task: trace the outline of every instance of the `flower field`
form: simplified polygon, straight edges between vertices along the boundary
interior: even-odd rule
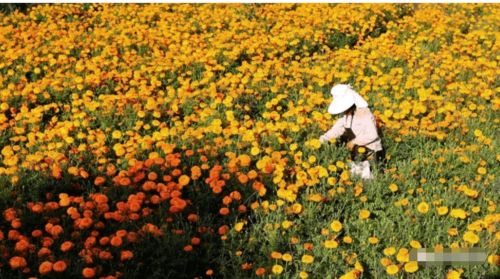
[[[498,146],[500,5],[494,4],[66,4],[33,6],[25,13],[0,14],[0,274],[0,278],[485,278],[498,275],[500,262],[499,168],[500,152]],[[387,152],[387,166],[369,184],[349,175],[347,148],[333,141],[322,145],[318,139],[336,120],[326,110],[331,100],[330,89],[336,83],[349,83],[368,101],[383,134],[383,144]],[[487,250],[487,262],[477,265],[425,267],[409,259],[409,250],[417,248],[479,247]]]

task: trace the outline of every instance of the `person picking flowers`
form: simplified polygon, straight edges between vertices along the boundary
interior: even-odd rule
[[[335,115],[341,114],[341,116],[325,134],[321,135],[319,139],[322,144],[330,140],[338,137],[342,142],[346,142],[346,146],[350,150],[352,163],[350,161],[351,174],[355,175],[359,175],[365,180],[369,180],[373,178],[370,168],[370,163],[373,164],[377,163],[384,159],[385,155],[381,139],[377,130],[375,118],[368,106],[368,104],[350,85],[344,84],[339,84],[332,87],[331,92],[333,99],[328,108],[328,113]]]

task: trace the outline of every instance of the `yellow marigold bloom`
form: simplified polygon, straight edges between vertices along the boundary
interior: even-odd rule
[[[478,235],[471,231],[467,231],[463,236],[463,239],[467,242],[473,244],[475,244],[479,242],[479,240],[480,240]]]
[[[437,211],[439,215],[446,215],[448,212],[448,207],[444,206],[440,206],[442,207],[438,207],[437,210]]]
[[[304,271],[302,271],[299,273],[299,277],[302,279],[304,279],[308,278],[308,273]]]
[[[371,213],[369,213],[371,212],[365,209],[361,209],[363,210],[360,210],[359,214],[359,218],[365,220],[363,219],[367,219],[369,218]]]
[[[455,236],[458,235],[458,230],[455,228],[449,228],[448,230],[448,234],[451,236]]]
[[[397,273],[398,273],[399,269],[397,265],[392,264],[388,266],[387,265],[386,270],[387,274],[392,275],[393,275]]]
[[[282,222],[282,226],[285,230],[286,229],[290,228],[293,224],[293,222],[288,220],[286,220]]]
[[[302,212],[303,208],[301,204],[297,203],[296,203],[292,205],[292,212],[296,214],[300,214]]]
[[[376,237],[369,237],[368,240],[370,244],[375,244],[379,242],[379,239]]]
[[[411,240],[413,241],[410,241],[410,246],[417,249],[420,248],[422,248],[421,244],[419,244],[421,243],[415,240]]]
[[[352,243],[353,240],[352,239],[350,236],[347,236],[343,237],[343,242],[348,244]]]
[[[429,209],[429,204],[425,202],[422,202],[418,204],[417,208],[418,212],[422,213],[423,214],[427,213]]]
[[[401,248],[398,252],[396,256],[396,259],[400,262],[408,262],[409,260],[409,253],[408,249],[404,248]]]
[[[341,222],[337,221],[339,220],[334,220],[330,225],[331,229],[336,232],[337,232],[341,231],[343,227]]]
[[[384,249],[383,252],[384,255],[389,256],[394,255],[396,253],[396,249],[393,247],[388,247]]]
[[[282,260],[283,260],[287,262],[293,261],[292,260],[293,258],[291,254],[287,253],[285,253],[284,255],[283,253]]]
[[[461,273],[455,270],[450,270],[446,275],[446,279],[460,279],[461,277]]]
[[[487,173],[487,172],[486,168],[483,167],[479,167],[477,170],[478,174],[483,175]]]
[[[306,264],[310,264],[314,262],[314,257],[310,255],[303,255],[301,259],[302,262]]]
[[[281,265],[277,264],[275,265],[273,265],[272,270],[273,273],[276,274],[281,274],[283,271],[283,267]]]
[[[406,263],[405,262],[404,269],[407,273],[413,273],[417,271],[418,269],[418,263],[415,261],[411,261]]]
[[[450,216],[454,218],[460,219],[464,219],[467,217],[467,213],[464,210],[460,209],[452,209],[450,213]]]
[[[388,258],[384,257],[380,259],[380,262],[382,266],[386,267],[392,264],[392,261]]]
[[[115,130],[114,132],[113,130],[112,137],[114,139],[119,139],[123,136],[122,135],[121,131]]]
[[[181,175],[179,178],[179,184],[180,186],[184,186],[188,184],[189,184],[190,180],[190,177],[186,175]]]
[[[324,243],[324,245],[325,247],[330,249],[337,248],[338,246],[338,242],[334,240],[326,240]]]
[[[234,228],[237,232],[239,232],[243,229],[244,225],[244,224],[243,222],[240,222],[236,223],[236,224]]]
[[[392,191],[390,192],[394,192],[398,191],[398,186],[395,184],[393,183],[389,185],[389,189]]]

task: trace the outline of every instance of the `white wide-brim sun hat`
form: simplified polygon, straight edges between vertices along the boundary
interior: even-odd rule
[[[328,108],[328,113],[333,114],[339,114],[344,112],[348,109],[355,104],[357,108],[368,107],[368,103],[356,92],[352,88],[350,85],[344,84],[339,84],[332,87],[331,92],[333,99]]]

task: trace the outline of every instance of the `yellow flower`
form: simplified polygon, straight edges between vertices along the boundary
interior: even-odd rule
[[[260,149],[257,147],[252,147],[250,153],[251,155],[255,156],[259,154],[260,153]]]
[[[283,253],[282,260],[287,261],[287,262],[292,261],[293,258],[291,254],[287,253],[285,253],[284,255]]]
[[[300,214],[302,212],[303,208],[301,204],[297,203],[296,203],[292,205],[292,212],[296,214]]]
[[[304,271],[302,271],[299,273],[299,277],[302,279],[304,279],[308,278],[308,273]]]
[[[387,265],[386,270],[387,274],[392,275],[393,275],[397,273],[398,273],[399,269],[397,265],[392,264],[388,266]]]
[[[467,217],[467,213],[464,210],[460,209],[452,209],[450,213],[450,215],[451,217],[461,219],[465,219]]]
[[[418,263],[415,261],[412,261],[405,263],[404,267],[405,271],[409,273],[413,273],[417,271],[418,269]]]
[[[396,250],[394,247],[388,247],[383,250],[383,254],[387,256],[390,256],[395,254]]]
[[[277,264],[275,265],[273,265],[272,270],[273,273],[276,274],[281,274],[283,271],[283,267],[281,265]]]
[[[460,279],[461,277],[461,273],[455,270],[450,270],[446,275],[446,279]]]
[[[243,228],[244,224],[243,222],[239,222],[235,224],[235,227],[234,227],[237,232],[240,232]]]
[[[442,207],[438,207],[437,210],[437,211],[439,215],[446,215],[448,212],[448,207],[444,206],[440,206]]]
[[[112,137],[114,139],[120,139],[122,137],[122,133],[120,131],[116,130],[114,132],[113,130]]]
[[[409,260],[409,253],[408,249],[404,248],[401,248],[398,252],[396,256],[396,259],[400,262],[408,262]]]
[[[352,239],[350,236],[347,236],[343,237],[343,242],[348,244],[352,243],[353,240]]]
[[[479,167],[477,170],[478,174],[483,175],[487,173],[487,172],[486,168],[483,167]]]
[[[392,191],[390,192],[394,192],[398,191],[398,186],[395,184],[393,183],[389,185],[389,189]]]
[[[455,236],[458,235],[458,230],[455,228],[449,228],[448,230],[448,234],[451,236]]]
[[[421,244],[419,244],[421,243],[415,240],[411,240],[413,241],[410,241],[410,246],[413,248],[417,248],[415,249],[422,248]]]
[[[337,221],[339,220],[334,220],[330,225],[330,226],[333,231],[337,232],[341,231],[343,227],[341,222]]]
[[[427,213],[429,209],[429,205],[425,202],[422,202],[418,204],[417,208],[418,212],[422,213],[423,214]]]
[[[334,240],[326,240],[324,243],[324,245],[325,247],[330,249],[335,248],[339,247],[338,246],[338,242]]]
[[[379,239],[376,237],[369,237],[368,240],[370,244],[375,244],[379,242]]]
[[[479,240],[480,240],[478,235],[471,231],[467,231],[463,236],[463,239],[468,242],[472,244],[475,244],[479,242]]]
[[[302,262],[306,264],[310,264],[314,262],[314,257],[310,255],[303,255],[301,259]]]
[[[369,213],[371,212],[365,209],[361,209],[363,210],[360,210],[359,214],[359,218],[365,220],[363,219],[367,219],[369,218],[371,213]]]

